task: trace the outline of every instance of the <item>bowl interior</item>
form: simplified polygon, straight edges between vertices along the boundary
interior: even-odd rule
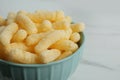
[[[74,52],[75,53],[61,60],[48,63],[49,64],[20,64],[7,61],[0,59],[0,63],[5,64],[17,66],[24,67],[38,67],[43,66],[43,67],[56,64],[60,63],[69,59],[76,54],[78,53],[76,52],[79,52],[84,43],[85,37],[83,32],[80,33],[81,38],[79,42],[77,43],[79,47],[79,49]]]

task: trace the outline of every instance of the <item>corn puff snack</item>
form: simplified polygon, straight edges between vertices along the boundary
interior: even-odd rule
[[[56,58],[60,56],[61,52],[59,50],[55,49],[50,49],[52,50],[46,50],[42,51],[39,55],[40,58],[42,63],[48,63],[55,60]]]
[[[18,29],[18,25],[16,23],[12,23],[7,26],[5,28],[0,34],[0,44],[5,45],[3,46],[10,44],[10,42],[13,36],[17,31]]]
[[[14,23],[16,19],[16,13],[12,12],[10,12],[9,14],[8,12],[7,21],[6,23],[9,24]]]
[[[30,18],[25,15],[21,13],[22,14],[18,13],[20,14],[17,14],[16,20],[17,22],[20,26],[22,28],[26,30],[28,34],[33,34],[38,32],[36,31],[38,31],[36,26],[35,25],[31,20],[32,19],[28,19]]]
[[[83,32],[85,27],[84,23],[76,23],[72,24],[72,18],[69,16],[68,15],[66,16],[63,11],[59,10],[57,11],[39,10],[38,10],[34,12],[29,12],[22,10],[21,10],[17,12],[12,12],[8,13],[8,15],[6,19],[0,17],[0,59],[6,60],[12,62],[22,64],[47,64],[51,62],[57,61],[65,58],[73,54],[79,47],[80,46],[76,43],[80,41],[81,38],[80,33],[81,32]]]
[[[37,60],[37,55],[34,54],[26,51],[20,50],[22,49],[13,49],[13,51],[12,49],[8,55],[7,53],[8,57],[8,60],[14,62],[28,64],[33,64],[38,63]]]
[[[70,40],[74,42],[78,42],[80,39],[80,34],[77,32],[75,32],[71,34],[70,39]]]
[[[0,16],[0,26],[4,26],[6,24],[6,20],[4,19]]]
[[[12,39],[13,42],[22,42],[27,36],[27,32],[25,30],[21,29],[19,29],[15,34]]]
[[[53,30],[52,25],[52,24],[49,20],[45,20],[41,23],[42,24],[37,27],[38,28],[38,32],[43,32],[52,31]]]
[[[78,49],[78,45],[70,40],[66,40],[62,39],[64,40],[60,40],[56,42],[56,43],[51,46],[51,48],[58,49],[62,51],[72,51],[73,52]]]
[[[32,34],[27,37],[26,42],[27,45],[30,46],[37,44],[40,40],[48,34],[52,32],[50,30],[49,32],[45,32],[37,34]]]
[[[70,24],[71,23],[64,21],[58,21],[60,22],[55,22],[53,25],[54,29],[59,30],[68,30],[70,27],[69,28]]]
[[[56,30],[54,31],[53,31],[49,34],[42,38],[39,42],[35,47],[35,51],[36,53],[40,53],[41,51],[45,50],[51,46],[53,44],[59,40],[65,38],[65,31],[61,30]],[[57,35],[56,36],[56,34],[57,34]],[[59,35],[59,36],[58,37],[58,35]]]
[[[56,60],[60,60],[65,58],[69,56],[74,52],[71,51],[66,51],[62,53]]]
[[[74,23],[76,24],[71,24],[71,28],[73,32],[83,32],[85,27],[84,28],[85,24],[83,23]]]

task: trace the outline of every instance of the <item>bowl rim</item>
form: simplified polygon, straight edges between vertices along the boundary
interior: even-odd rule
[[[74,56],[75,54],[80,53],[78,52],[82,49],[81,48],[84,44],[85,40],[85,36],[83,32],[81,32],[80,35],[82,35],[82,42],[79,48],[77,48],[79,49],[75,51],[72,55],[60,60],[52,62],[45,64],[23,64],[11,62],[0,59],[0,63],[13,66],[24,67],[43,67],[57,64],[61,63],[68,60]]]

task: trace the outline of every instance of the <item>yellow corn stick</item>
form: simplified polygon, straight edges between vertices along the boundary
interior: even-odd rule
[[[19,25],[29,33],[27,34],[30,34],[37,33],[37,29],[36,25],[32,22],[30,18],[25,15],[21,13],[22,14],[17,14],[16,20]]]
[[[74,23],[76,24],[71,24],[71,28],[73,32],[83,32],[85,27],[85,24],[83,23]]]
[[[53,28],[57,30],[66,30],[70,28],[70,23],[69,23],[65,21],[58,21],[60,22],[56,22],[53,24]]]
[[[41,51],[45,50],[51,46],[53,44],[59,40],[65,38],[66,35],[64,30],[57,30],[53,31],[40,40],[39,42],[35,47],[35,51],[36,53],[40,53]]]
[[[12,44],[8,44],[5,48],[5,52],[8,53],[13,49],[20,49],[26,51],[30,50],[29,49],[24,43],[10,43]]]
[[[13,37],[12,40],[14,42],[22,42],[27,36],[27,32],[25,30],[21,29],[20,30],[19,29]]]
[[[28,13],[28,12],[24,10],[20,10],[20,12],[19,10],[17,14],[22,14],[27,15]]]
[[[74,52],[71,51],[66,51],[62,53],[56,60],[60,60],[65,58],[69,56]]]
[[[42,10],[39,10],[34,13],[30,13],[27,15],[32,21],[36,23],[40,23],[44,20],[50,20],[51,22],[60,21],[64,19],[65,18],[64,13],[63,11],[54,11],[56,12]]]
[[[26,44],[29,46],[36,45],[40,40],[41,39],[47,35],[48,34],[52,32],[50,30],[49,32],[45,32],[37,34],[32,34],[28,36],[26,40]]]
[[[22,63],[27,64],[33,64],[38,63],[37,60],[38,56],[37,58],[37,55],[23,50],[18,49],[14,49],[10,51],[11,52],[7,54],[8,56],[8,60],[14,62]]]
[[[80,34],[77,32],[75,32],[71,34],[70,39],[71,40],[74,42],[78,42],[80,39]]]
[[[16,13],[12,12],[10,12],[7,17],[7,23],[6,21],[7,25],[12,23],[15,22],[16,17]]]
[[[65,21],[58,21],[60,22],[55,22],[53,25],[54,29],[57,30],[65,30],[66,34],[66,39],[69,39],[71,34],[72,34],[72,29],[70,27],[70,23]]]
[[[60,56],[61,52],[59,50],[55,49],[50,49],[52,50],[45,50],[40,53],[39,52],[39,57],[42,63],[48,63],[53,61]]]
[[[0,29],[0,34],[5,28],[5,26],[1,26]]]
[[[58,22],[56,21],[60,21],[64,20],[65,16],[64,17],[64,12],[60,10],[58,11],[56,11],[56,20],[54,21]]]
[[[28,13],[27,15],[32,21],[36,23],[40,23],[44,20],[47,20],[46,17],[48,13],[48,11],[40,10],[41,11],[37,11],[34,13]]]
[[[56,43],[51,46],[51,48],[58,49],[62,51],[72,51],[73,52],[77,50],[78,49],[78,45],[70,40],[66,40],[62,39],[64,40],[60,40],[56,42]]]
[[[14,34],[17,32],[18,28],[18,27],[16,23],[12,23],[7,26],[5,28],[0,34],[0,43],[5,46],[5,45],[10,44],[10,42]]]
[[[66,16],[65,18],[65,22],[66,21],[70,23],[72,22],[72,18],[70,16]]]
[[[2,26],[6,24],[6,20],[4,19],[0,16],[0,26]]]
[[[72,33],[72,29],[70,28],[66,30],[65,29],[66,35],[66,39],[68,39],[68,41]]]
[[[38,26],[38,32],[42,32],[51,31],[53,30],[52,25],[52,24],[49,20],[45,20],[41,23],[42,24]]]
[[[54,11],[41,10],[38,10],[34,13],[37,13],[40,17],[40,18],[44,20],[48,20],[52,22],[54,22],[56,18],[56,12]]]

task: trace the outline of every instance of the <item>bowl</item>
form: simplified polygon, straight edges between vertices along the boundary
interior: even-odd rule
[[[82,33],[80,33],[81,37],[81,40],[78,42],[79,48],[78,50],[73,53],[75,54],[70,55],[70,56],[58,61],[53,62],[46,64],[21,64],[5,61],[0,59],[0,80],[67,80],[73,73],[76,69],[77,65],[78,65],[82,55],[84,46],[84,34]]]

